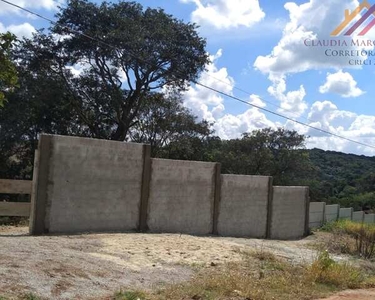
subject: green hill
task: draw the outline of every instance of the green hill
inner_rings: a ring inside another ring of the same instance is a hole
[[[362,209],[375,208],[375,157],[369,157],[330,151],[325,151],[318,149],[308,150],[311,162],[316,170],[306,178],[311,187],[313,200],[325,200],[331,203],[339,203],[343,205],[349,205],[353,206],[357,209],[362,208]]]

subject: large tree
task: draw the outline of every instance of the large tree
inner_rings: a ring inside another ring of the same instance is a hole
[[[160,91],[166,86],[179,90],[187,88],[189,82],[197,78],[199,72],[203,70],[209,59],[205,49],[205,40],[198,36],[195,24],[187,24],[167,14],[161,9],[144,9],[141,5],[134,2],[121,1],[117,3],[104,2],[99,5],[83,0],[71,0],[66,8],[62,8],[57,15],[58,20],[48,33],[38,32],[32,40],[26,41],[19,47],[19,53],[25,59],[27,64],[38,64],[42,67],[47,67],[63,79],[72,97],[71,105],[79,117],[80,121],[87,126],[94,137],[124,141],[127,137],[130,129],[134,124],[143,102],[151,93]],[[72,71],[73,66],[79,66],[83,69],[79,75],[73,76]]]
[[[52,72],[46,72],[40,69],[38,65],[28,65],[20,64],[16,67],[19,79],[19,88],[15,89],[14,92],[7,95],[7,101],[4,106],[0,111],[0,178],[30,178],[33,164],[34,152],[37,147],[39,133],[62,134],[67,135],[90,136],[90,132],[88,128],[80,123],[78,117],[69,104],[72,100],[70,94],[61,78]]]

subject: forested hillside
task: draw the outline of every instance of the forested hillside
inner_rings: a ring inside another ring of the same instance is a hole
[[[306,178],[310,183],[313,193],[312,197],[319,200],[328,200],[328,202],[337,203],[344,205],[350,205],[356,208],[363,208],[363,209],[375,207],[375,157],[369,157],[330,151],[325,151],[318,149],[313,149],[308,151],[311,163],[314,167],[315,171]]]

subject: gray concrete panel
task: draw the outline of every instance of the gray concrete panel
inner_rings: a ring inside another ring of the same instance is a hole
[[[338,220],[339,216],[339,214],[340,206],[336,204],[332,204],[334,205],[326,205],[325,210],[325,222],[334,222]]]
[[[322,202],[312,202],[310,203],[309,216],[309,227],[310,229],[314,229],[322,227],[324,223],[325,217],[325,211],[326,203]]]
[[[341,219],[352,220],[353,216],[353,212],[354,212],[353,208],[340,208],[339,213],[339,219]]]
[[[375,214],[365,214],[364,219],[364,223],[369,224],[375,224]]]
[[[203,235],[212,233],[213,229],[214,200],[215,190],[215,175],[216,163],[210,163],[187,161],[181,161],[157,159],[152,159],[151,166],[151,177],[149,198],[148,219],[148,226],[151,232],[181,233]]]
[[[357,212],[353,212],[353,216],[352,220],[355,222],[359,222],[360,223],[364,222],[364,213],[363,211],[359,211]]]
[[[218,231],[219,235],[225,236],[242,237],[265,238],[267,233],[267,217],[270,188],[272,181],[271,177],[257,176],[231,175],[222,175],[221,180],[221,197],[219,213]]]
[[[301,238],[307,234],[309,203],[309,191],[308,187],[274,187],[273,190],[272,213],[270,239],[278,239],[285,240]]]
[[[56,233],[94,232],[113,231],[125,231],[136,230],[138,226],[143,166],[143,148],[142,144],[135,144],[92,139],[58,136],[49,136],[51,141],[48,157],[42,157],[46,154],[40,151],[40,160],[48,160],[48,180],[46,184],[45,232]]]

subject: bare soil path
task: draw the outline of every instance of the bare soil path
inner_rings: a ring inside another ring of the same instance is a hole
[[[307,244],[314,240],[313,236],[300,241],[276,241],[214,237],[198,237],[175,234],[139,234],[135,233],[119,234],[98,234],[63,236],[48,236],[34,237],[28,236],[28,227],[0,227],[0,296],[15,297],[26,292],[31,292],[43,299],[54,299],[58,300],[73,299],[108,299],[115,291],[130,289],[152,289],[161,287],[166,284],[176,283],[190,279],[194,273],[194,266],[209,266],[242,259],[241,251],[270,251],[276,255],[292,262],[311,262],[317,255],[316,251],[307,248]],[[337,261],[346,257],[336,257]]]

